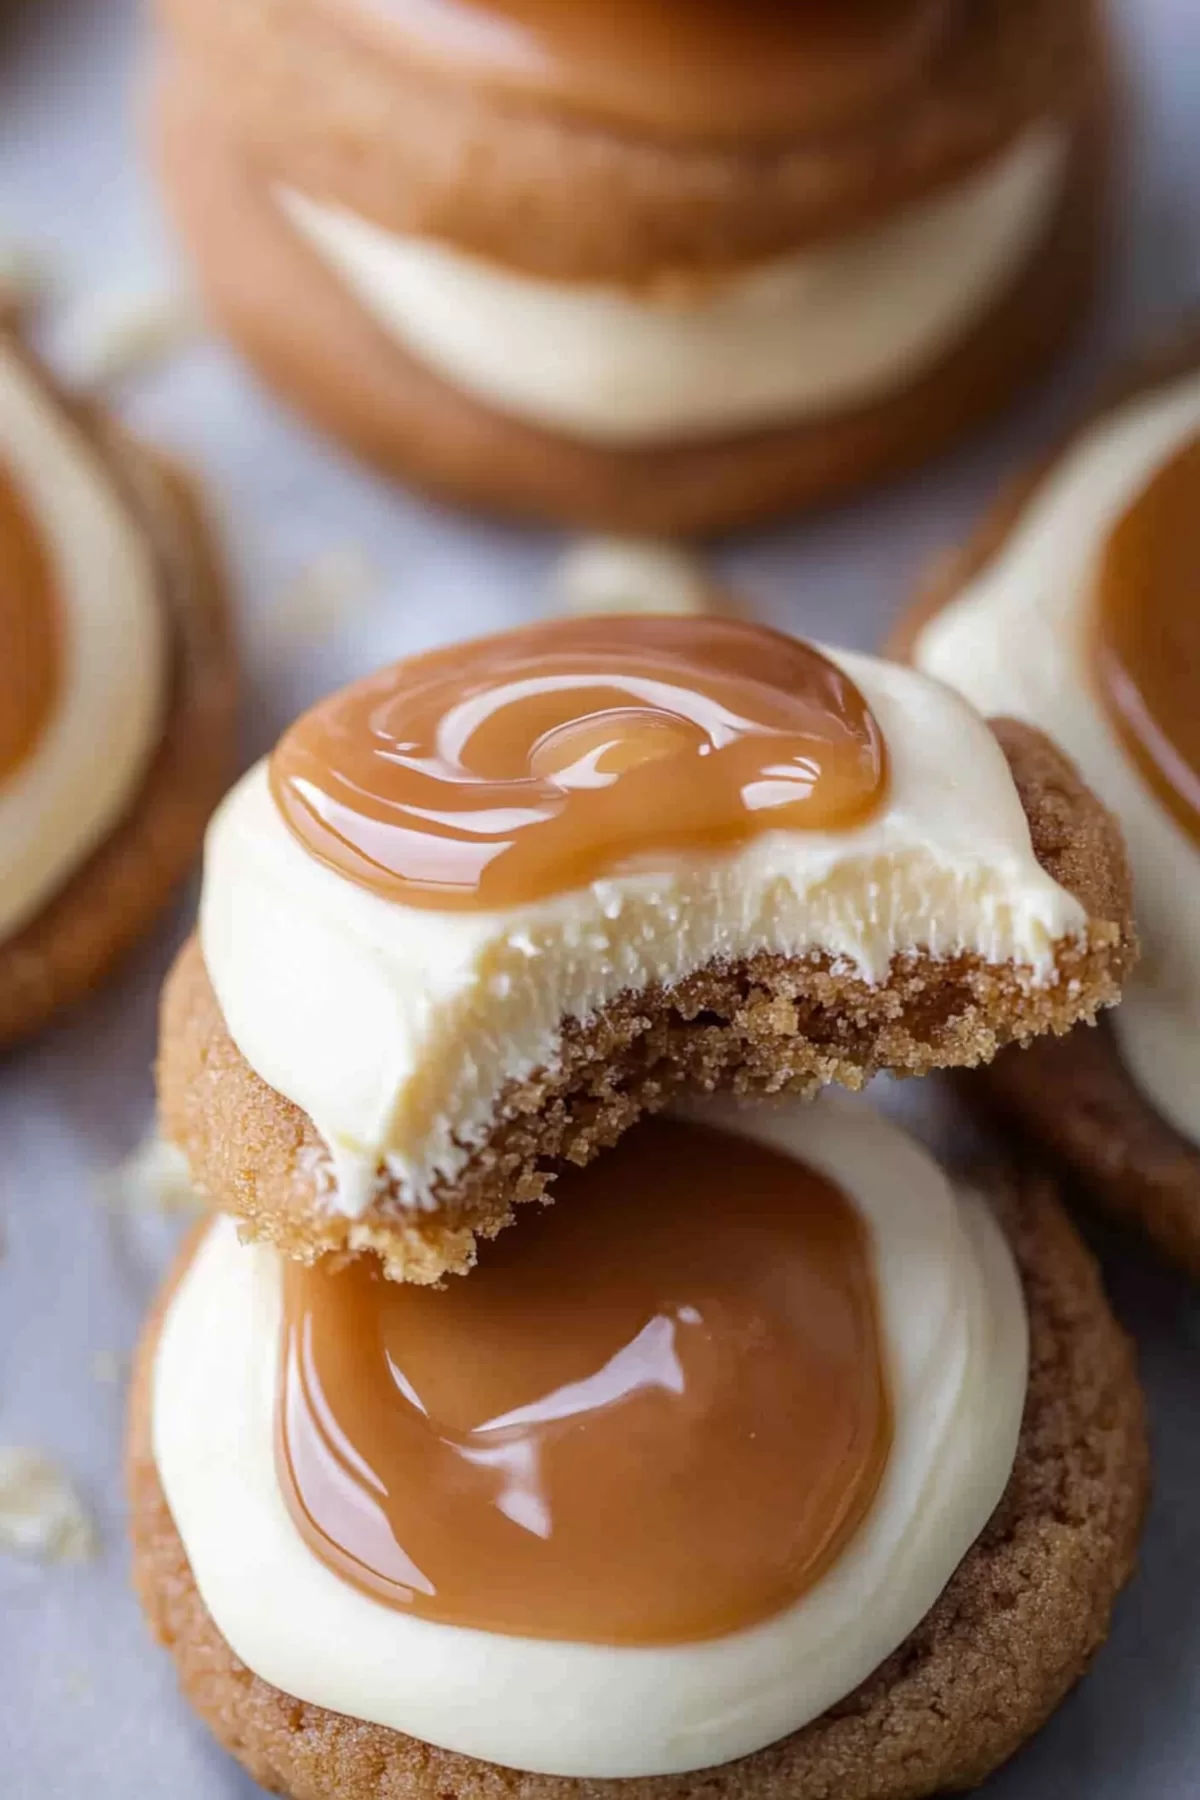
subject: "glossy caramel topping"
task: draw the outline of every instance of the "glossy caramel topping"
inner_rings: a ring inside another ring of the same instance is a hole
[[[438,909],[501,908],[529,902],[689,851],[732,848],[768,830],[843,829],[859,824],[880,804],[886,788],[886,751],[877,726],[855,685],[817,650],[764,628],[716,618],[616,617],[555,621],[404,661],[334,695],[301,718],[282,739],[271,761],[271,788],[284,819],[304,848],[341,874],[395,902]]]
[[[427,1619],[514,1635],[624,1644],[676,1643],[734,1632],[787,1608],[833,1563],[870,1508],[891,1448],[891,1418],[866,1232],[850,1200],[815,1170],[751,1142],[689,1123],[643,1124],[588,1169],[561,1175],[555,1203],[488,1245],[476,1271],[441,1292],[385,1281],[368,1258],[337,1273],[288,1265],[276,1464],[289,1509],[308,1546],[330,1567],[377,1598]]]
[[[578,0],[356,0],[355,4],[394,34],[407,53],[510,96],[522,96],[618,127],[704,139],[785,137],[837,125],[879,110],[911,86],[931,61],[955,12],[953,0],[607,0],[604,5]],[[345,0],[324,0],[343,11]]]
[[[1166,464],[1120,520],[1105,548],[1099,576],[1094,623],[1094,663],[1100,695],[1127,750],[1159,799],[1196,841],[1200,843],[1200,442],[1198,438]]]
[[[37,524],[11,478],[0,465],[0,782],[15,772],[35,748],[53,713],[62,676],[62,625],[50,559]]]

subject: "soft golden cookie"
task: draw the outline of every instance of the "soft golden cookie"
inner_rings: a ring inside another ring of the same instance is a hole
[[[235,751],[236,662],[223,573],[199,493],[189,476],[174,464],[134,441],[95,408],[67,397],[30,358],[27,363],[47,396],[91,447],[150,550],[162,606],[167,610],[170,669],[165,715],[151,763],[124,817],[35,916],[0,943],[0,1048],[8,1046],[94,987],[123,954],[148,930],[198,853],[205,824],[231,774]],[[17,341],[6,333],[3,341],[10,349]]]
[[[1080,1178],[1086,1190],[1122,1219],[1142,1229],[1170,1258],[1192,1272],[1200,1274],[1200,1152],[1156,1110],[1126,1072],[1111,1026],[1102,1021],[1097,1031],[1006,1052],[962,1087],[969,1104],[982,1104],[1024,1129],[1037,1145],[1053,1152]],[[1108,385],[1100,404],[1037,465],[1012,481],[961,548],[945,557],[888,639],[888,654],[910,659],[921,628],[997,557],[1051,471],[1087,428],[1133,398],[1165,386],[1200,368],[1200,328],[1192,321],[1156,353]]]
[[[219,1740],[265,1787],[298,1800],[558,1800],[610,1792],[642,1800],[682,1800],[702,1794],[748,1800],[904,1800],[974,1785],[1011,1754],[1052,1712],[1105,1637],[1114,1598],[1131,1572],[1147,1493],[1148,1465],[1142,1400],[1130,1347],[1108,1309],[1095,1266],[1044,1183],[1030,1177],[999,1194],[998,1205],[1024,1279],[1032,1335],[1028,1396],[1015,1466],[1000,1506],[921,1626],[859,1689],[806,1729],[741,1761],[691,1775],[605,1782],[516,1774],[290,1698],[256,1676],[235,1657],[204,1606],[161,1488],[150,1445],[150,1394],[155,1349],[170,1283],[142,1337],[132,1394],[129,1468],[134,1581],[151,1628],[175,1661],[183,1692]]]
[[[309,1116],[268,1086],[247,1063],[230,1037],[196,941],[185,947],[164,991],[158,1075],[161,1129],[184,1152],[196,1184],[213,1205],[236,1214],[249,1232],[304,1260],[332,1252],[372,1248],[394,1276],[426,1282],[472,1266],[476,1235],[491,1236],[512,1220],[515,1202],[548,1198],[556,1160],[584,1164],[679,1088],[808,1093],[833,1080],[855,1088],[881,1069],[908,1075],[988,1061],[1002,1044],[1068,1028],[1114,1001],[1135,952],[1126,854],[1114,823],[1053,746],[1036,731],[1001,721],[995,725],[1029,821],[1034,851],[1043,868],[1082,903],[1091,922],[1087,938],[1059,949],[1059,979],[1034,988],[1016,970],[985,966],[975,957],[905,959],[878,988],[821,961],[801,962],[766,956],[733,968],[714,966],[670,989],[629,994],[603,1009],[591,1027],[566,1027],[560,1067],[505,1094],[492,1133],[433,1210],[388,1208],[386,1197],[355,1220],[330,1208],[323,1198],[328,1175],[321,1141]]]
[[[1087,118],[1105,77],[1102,10],[1094,0],[983,0],[961,9],[933,55],[913,57],[899,106],[893,90],[829,115],[818,90],[787,133],[744,139],[645,129],[580,114],[546,89],[514,95],[410,53],[368,3],[331,9],[319,0],[158,0],[171,65],[187,69],[266,182],[287,181],[327,196],[389,228],[443,239],[504,265],[551,277],[637,283],[666,269],[722,270],[826,238],[925,196],[994,155],[1047,112]]]
[[[587,528],[656,535],[711,533],[822,503],[849,489],[914,468],[1006,404],[1053,359],[1078,323],[1092,292],[1102,236],[1102,150],[1090,140],[1079,148],[1073,177],[1035,259],[982,325],[930,372],[891,398],[825,419],[692,443],[618,451],[587,445],[489,408],[429,369],[391,340],[283,220],[234,148],[178,85],[164,97],[158,128],[160,155],[174,220],[186,241],[223,236],[232,253],[197,260],[198,278],[210,314],[270,384],[317,425],[389,475],[441,497],[489,511],[550,517]]]
[[[346,9],[335,22],[315,0],[283,8],[277,0],[162,0],[170,47],[153,133],[165,192],[212,315],[274,387],[316,423],[390,475],[470,506],[635,533],[707,533],[822,502],[859,484],[915,467],[1004,405],[1058,353],[1089,302],[1102,238],[1112,113],[1104,35],[1094,0],[965,7],[938,50],[872,105],[827,118],[815,92],[811,118],[797,114],[791,136],[754,142],[690,138],[579,116],[544,93],[513,97],[407,55],[401,39],[364,10]],[[653,434],[639,442],[593,437],[469,389],[385,330],[282,210],[283,189],[318,198],[390,234],[439,244],[555,284],[606,284],[616,293],[725,280],[766,259],[809,250],[887,222],[972,177],[1049,119],[1069,144],[1062,181],[1018,267],[935,355],[859,397],[780,417]]]

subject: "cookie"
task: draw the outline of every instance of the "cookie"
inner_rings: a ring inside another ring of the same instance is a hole
[[[165,193],[213,315],[272,385],[317,423],[392,476],[476,507],[640,533],[708,532],[821,502],[856,485],[913,467],[996,410],[1049,362],[1086,309],[1103,232],[1110,123],[1108,60],[1097,8],[1087,0],[962,9],[936,27],[908,7],[908,46],[871,55],[871,26],[847,61],[864,92],[807,75],[782,130],[764,140],[753,116],[724,138],[598,116],[552,85],[515,93],[501,72],[458,69],[364,12],[340,18],[262,0],[208,7],[172,0],[155,136]],[[765,95],[774,69],[761,50],[757,75]],[[637,70],[629,64],[614,84],[628,98]]]
[[[765,16],[735,24],[725,48],[737,50],[742,24],[752,33],[738,77],[742,117],[723,132],[713,132],[711,106],[700,130],[643,106],[641,116],[603,117],[553,78],[519,92],[502,71],[432,57],[423,43],[360,8],[348,9],[334,31],[319,3],[252,0],[202,7],[189,0],[161,0],[167,59],[192,72],[269,179],[296,181],[378,221],[385,229],[446,240],[506,267],[571,280],[644,281],[665,269],[726,269],[813,242],[919,199],[999,152],[1024,128],[1062,105],[1069,110],[1094,76],[1099,10],[1090,0],[1028,0],[943,10],[944,22],[929,21],[888,88],[875,67],[856,97],[821,79],[819,34]],[[679,104],[688,81],[709,78],[709,101],[722,97],[711,71],[696,68],[723,24],[715,8],[700,22],[692,10],[694,62],[676,36],[665,45],[675,95],[660,93],[664,105]],[[920,10],[907,4],[845,32],[845,63],[869,60],[873,45]],[[786,57],[794,87],[783,114],[764,132],[770,51]],[[614,99],[632,99],[637,70],[624,65],[619,39],[612,53]],[[641,24],[672,23],[673,8],[641,9]],[[627,7],[618,30],[636,26],[638,8]],[[311,79],[316,57],[324,60],[326,79]],[[555,27],[542,20],[552,57]],[[837,49],[837,28],[824,36]]]
[[[233,793],[209,836],[200,942],[186,946],[164,992],[159,1064],[160,1120],[209,1200],[294,1257],[373,1249],[392,1275],[425,1283],[472,1265],[476,1243],[511,1221],[517,1201],[547,1198],[556,1168],[586,1162],[679,1088],[808,1093],[832,1081],[856,1088],[882,1069],[903,1075],[986,1062],[1003,1044],[1066,1029],[1112,1002],[1135,955],[1127,871],[1119,833],[1069,765],[1041,735],[1001,721],[993,733],[942,690],[867,659],[837,654],[883,721],[890,761],[888,795],[856,835],[780,838],[764,863],[752,840],[733,860],[663,862],[661,876],[569,881],[569,892],[480,914],[397,904],[322,866],[287,824],[263,765]],[[521,693],[522,657],[585,633],[591,659],[651,634],[689,653],[702,635],[722,667],[749,646],[782,681],[803,682],[807,647],[735,621],[560,621],[449,653]],[[369,702],[368,718],[431,678],[431,662],[419,658],[331,698],[329,709]],[[637,816],[675,820],[681,794],[654,802],[642,789]],[[348,907],[358,921],[345,939],[337,914]],[[333,742],[354,742],[354,726],[340,721]],[[353,789],[361,798],[372,775],[358,771]]]
[[[42,716],[11,761],[0,797],[0,835],[11,832],[2,897],[8,927],[0,931],[0,1048],[13,1044],[96,986],[160,913],[198,852],[205,822],[233,768],[236,666],[223,572],[203,504],[189,475],[132,439],[94,408],[62,393],[11,332],[0,339],[5,395],[0,433],[0,475],[11,482],[4,522],[15,531],[19,518],[39,536],[52,623],[38,644],[29,634],[31,577],[5,595],[6,617],[17,632],[16,668],[43,679]],[[87,732],[103,731],[110,765],[100,773]],[[73,632],[77,672],[67,681],[60,660]],[[17,432],[29,447],[28,467],[17,447]],[[150,640],[129,641],[148,623]]]
[[[801,1731],[749,1756],[700,1773],[624,1780],[620,1792],[658,1800],[705,1792],[735,1795],[785,1791],[801,1800],[902,1800],[976,1784],[1039,1727],[1083,1671],[1106,1634],[1113,1600],[1131,1571],[1147,1490],[1147,1456],[1142,1402],[1129,1344],[1109,1312],[1095,1267],[1045,1184],[1031,1176],[1003,1188],[996,1202],[1023,1278],[1031,1338],[1027,1400],[1012,1475],[995,1514],[918,1628],[857,1690]],[[253,1673],[231,1650],[205,1606],[163,1492],[150,1442],[151,1380],[166,1294],[142,1337],[132,1393],[129,1468],[134,1581],[152,1631],[174,1658],[183,1692],[219,1740],[258,1782],[295,1800],[494,1796],[519,1790],[529,1800],[558,1800],[608,1789],[605,1782],[515,1773],[292,1698]]]
[[[1131,1075],[1119,1033],[1107,1023],[1096,1032],[1000,1057],[963,1092],[1024,1129],[1032,1142],[1053,1153],[1077,1177],[1083,1190],[1123,1219],[1141,1228],[1174,1262],[1200,1273],[1200,1147],[1154,1099],[1152,1079]],[[926,662],[927,631],[959,598],[995,576],[1026,525],[1064,471],[1107,431],[1127,430],[1139,411],[1184,395],[1200,371],[1200,334],[1192,323],[1152,355],[1112,382],[1090,415],[1033,470],[1011,482],[963,548],[946,557],[892,635],[892,652]],[[1151,993],[1170,927],[1161,922],[1160,911],[1181,878],[1154,873],[1158,832],[1179,844],[1169,820],[1161,820],[1149,845],[1141,828],[1132,846],[1135,883],[1150,910],[1143,924],[1150,954],[1142,983]],[[1105,743],[1089,729],[1088,745],[1071,746],[1086,774],[1127,824],[1158,805],[1134,768],[1120,768],[1115,778],[1097,765],[1095,744],[1104,755]],[[1008,704],[1054,729],[1041,698],[1022,692],[1022,676],[1015,672],[1007,696]],[[954,681],[955,671],[947,664],[938,671]],[[1175,965],[1175,987],[1187,983]],[[1083,688],[1091,678],[1083,670],[1077,678]]]

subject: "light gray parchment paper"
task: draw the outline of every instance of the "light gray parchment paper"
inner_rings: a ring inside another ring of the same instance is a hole
[[[120,1470],[124,1376],[139,1317],[171,1245],[171,1224],[105,1209],[99,1178],[137,1143],[150,1119],[155,990],[187,920],[191,896],[103,995],[0,1068],[0,1444],[34,1444],[55,1455],[79,1482],[101,1531],[102,1553],[89,1565],[49,1568],[0,1556],[0,1798],[15,1800],[248,1800],[254,1790],[178,1699],[169,1662],[148,1642],[128,1587]],[[385,489],[315,440],[260,395],[223,349],[205,343],[130,390],[126,410],[137,425],[189,454],[208,477],[223,515],[240,593],[249,694],[246,756],[263,747],[300,704],[352,673],[410,649],[510,624],[541,609],[556,542],[462,520]],[[1130,71],[1131,109],[1119,251],[1107,308],[1086,355],[1045,395],[953,463],[859,506],[736,545],[723,558],[763,617],[783,627],[863,647],[874,644],[925,558],[960,532],[1000,476],[1051,435],[1102,360],[1200,295],[1200,0],[1122,0],[1117,17]],[[1156,1495],[1141,1568],[1092,1673],[1034,1744],[986,1788],[993,1800],[1195,1800],[1200,1779],[1200,1303],[1182,1282],[1107,1235],[1099,1240],[1117,1308],[1140,1342],[1155,1434]],[[49,255],[60,287],[51,337],[69,348],[77,321],[97,298],[171,282],[172,262],[137,155],[140,25],[126,0],[16,0],[0,34],[0,245],[19,239]],[[370,569],[335,630],[297,593],[314,565]],[[907,1107],[931,1118],[929,1095],[909,1092]]]

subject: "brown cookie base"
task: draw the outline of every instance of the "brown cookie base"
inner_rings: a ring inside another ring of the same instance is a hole
[[[1043,1042],[1003,1054],[972,1079],[969,1100],[1016,1124],[1078,1177],[1088,1193],[1119,1218],[1140,1228],[1173,1262],[1200,1276],[1200,1150],[1162,1118],[1125,1069],[1114,1034],[1107,1027],[1095,1034],[1076,1034],[1058,1043]],[[928,577],[923,591],[889,634],[887,654],[910,661],[922,628],[1000,554],[1046,477],[1087,428],[1130,399],[1168,385],[1200,367],[1200,320],[1192,319],[1167,344],[1110,384],[1097,407],[1038,466],[1011,481],[962,547],[946,555]]]
[[[193,258],[202,295],[211,315],[268,383],[315,424],[389,476],[469,507],[637,534],[709,533],[820,504],[869,482],[913,469],[1005,406],[1053,360],[1088,309],[1104,234],[1109,118],[1107,99],[1097,94],[1079,137],[1062,201],[1026,269],[980,323],[930,370],[899,391],[854,411],[724,438],[625,450],[585,444],[492,410],[428,369],[383,330],[291,227],[271,196],[267,180],[225,133],[221,118],[178,77],[160,95],[156,128],[158,160],[170,210]]]
[[[236,1658],[204,1606],[159,1482],[150,1444],[152,1367],[165,1295],[142,1337],[132,1394],[129,1469],[134,1582],[154,1636],[172,1653],[183,1692],[223,1746],[266,1788],[297,1800],[684,1800],[909,1800],[978,1783],[1042,1724],[1083,1671],[1107,1632],[1112,1603],[1132,1570],[1149,1481],[1143,1407],[1130,1346],[1108,1309],[1095,1266],[1045,1184],[1030,1178],[1000,1195],[998,1206],[1023,1273],[1031,1328],[1030,1383],[1015,1467],[997,1512],[917,1631],[855,1692],[802,1731],[745,1759],[697,1774],[609,1782],[524,1775],[439,1749],[289,1697],[256,1676]]]
[[[953,27],[904,94],[838,120],[798,119],[787,141],[732,142],[626,129],[572,114],[545,97],[504,95],[406,54],[402,34],[387,31],[382,8],[329,6],[326,0],[158,0],[171,58],[203,89],[222,122],[216,135],[238,141],[264,176],[341,203],[391,231],[439,238],[506,266],[555,279],[637,285],[666,271],[711,271],[771,257],[854,229],[931,195],[997,156],[1037,119],[1093,116],[1107,76],[1108,47],[1101,0],[955,0]]]
[[[232,775],[235,754],[236,656],[223,572],[197,487],[178,467],[127,438],[94,410],[66,400],[47,385],[57,404],[66,405],[105,460],[115,484],[154,551],[169,622],[173,667],[167,697],[165,722],[157,750],[127,815],[31,921],[0,944],[0,1051],[42,1026],[51,1016],[88,993],[150,928],[197,855],[207,820]]]
[[[185,1153],[195,1184],[213,1204],[237,1216],[250,1236],[267,1240],[297,1259],[372,1250],[393,1278],[430,1282],[474,1264],[476,1236],[491,1237],[511,1221],[517,1202],[549,1199],[556,1163],[584,1164],[677,1092],[727,1089],[750,1094],[807,1093],[834,1081],[856,1088],[880,1070],[908,1075],[987,1062],[1003,1044],[1069,1028],[1115,1000],[1135,950],[1124,848],[1111,819],[1048,740],[1022,726],[995,724],[1030,822],[1033,845],[1043,867],[1082,902],[1091,923],[1085,941],[1061,946],[1057,982],[1035,988],[1025,969],[988,966],[975,957],[900,959],[885,983],[874,987],[820,959],[798,961],[763,955],[739,966],[711,966],[674,987],[623,995],[586,1026],[565,1025],[560,1066],[511,1087],[500,1099],[490,1135],[433,1210],[404,1208],[381,1170],[380,1196],[362,1217],[351,1220],[328,1205],[328,1156],[309,1116],[263,1082],[230,1038],[196,940],[184,948],[164,990],[158,1076],[161,1129]]]

